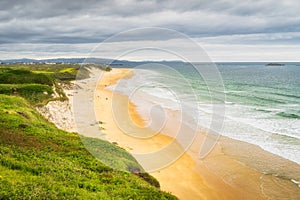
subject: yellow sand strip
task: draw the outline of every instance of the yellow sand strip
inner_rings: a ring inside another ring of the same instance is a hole
[[[197,159],[192,152],[183,154],[175,163],[151,174],[159,180],[162,190],[168,191],[175,195],[181,199],[193,200],[204,199],[268,199],[272,191],[266,194],[267,190],[264,190],[262,183],[269,183],[274,182],[273,177],[265,176],[257,171],[242,164],[224,153],[224,149],[226,146],[218,144],[211,154],[203,160]],[[122,78],[128,78],[133,75],[132,71],[125,69],[114,69],[110,72],[105,72],[97,86],[95,94],[95,107],[97,120],[105,123],[101,125],[104,129],[104,132],[107,139],[111,142],[115,142],[120,146],[133,153],[148,153],[156,151],[173,142],[173,138],[160,133],[147,139],[143,139],[132,137],[131,132],[138,136],[145,135],[152,135],[152,130],[140,128],[146,124],[137,112],[136,107],[125,95],[114,93],[106,88],[106,86],[113,85]],[[281,186],[290,187],[287,182],[287,185],[274,186],[274,190],[285,190]],[[228,146],[232,146],[233,140],[229,140],[221,139]],[[288,199],[296,199],[298,194],[290,195]],[[194,143],[191,148],[197,148],[198,143]],[[114,115],[117,115],[117,122]],[[202,133],[200,137],[205,136]]]

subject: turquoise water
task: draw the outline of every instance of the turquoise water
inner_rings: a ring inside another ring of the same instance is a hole
[[[179,62],[177,63],[147,63],[137,64],[125,67],[134,67],[136,76],[126,82],[120,84],[123,86],[118,88],[119,92],[129,95],[136,104],[141,107],[146,106],[159,104],[163,107],[174,110],[182,110],[184,115],[188,115],[191,117],[181,119],[186,123],[190,123],[191,126],[196,123],[204,127],[212,129],[220,134],[236,139],[258,145],[264,149],[300,164],[300,63],[287,63],[283,66],[266,66],[265,63],[228,63],[204,64],[194,63],[193,65]],[[212,122],[214,116],[218,116],[219,121],[223,127],[214,129]],[[217,110],[214,106],[218,105]]]

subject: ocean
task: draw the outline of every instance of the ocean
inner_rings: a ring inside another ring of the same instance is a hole
[[[300,164],[300,67],[300,63],[284,63],[280,66],[273,65],[269,66],[264,63],[196,63],[170,62],[148,63],[128,63],[120,67],[133,68],[135,76],[127,80],[122,80],[116,85],[110,88],[116,91],[128,95],[146,121],[152,121],[153,108],[159,107],[175,111],[181,111],[179,121],[193,128],[202,127],[208,128],[221,135],[260,146],[263,149]],[[164,112],[156,112],[156,115],[163,115],[158,119],[163,120]],[[161,123],[152,123],[154,130],[156,125]]]

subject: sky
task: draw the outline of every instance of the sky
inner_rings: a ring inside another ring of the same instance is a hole
[[[199,54],[205,52],[212,61],[300,61],[300,0],[213,0],[160,0],[99,0],[46,1],[40,0],[0,0],[0,59],[27,58],[41,59],[63,57],[84,57],[93,56],[111,58],[121,57],[122,59],[137,60],[162,60],[179,59],[191,54],[192,61],[201,61]],[[172,53],[167,53],[144,51],[133,51],[140,47],[150,48],[154,44],[161,48]],[[191,48],[187,43],[192,42],[197,44],[200,48]],[[154,31],[150,28],[143,27],[157,27]]]

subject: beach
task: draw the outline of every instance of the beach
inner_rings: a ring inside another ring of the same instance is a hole
[[[188,151],[178,150],[184,154],[171,165],[150,173],[161,183],[161,189],[172,193],[181,199],[297,199],[300,195],[300,187],[291,181],[291,177],[300,179],[300,169],[299,165],[263,150],[257,146],[225,137],[220,137],[216,145],[209,155],[202,159],[197,158],[197,152],[199,148],[199,144],[210,130],[201,129],[199,133]],[[153,131],[144,127],[146,123],[137,111],[138,108],[129,100],[128,96],[111,91],[107,87],[115,84],[121,79],[128,79],[135,74],[129,69],[114,69],[110,72],[105,72],[101,78],[94,93],[94,107],[96,119],[102,122],[101,127],[105,136],[108,141],[112,142],[134,154],[138,152],[146,154],[157,151],[163,147],[171,143],[175,145],[180,149],[180,144],[169,134],[165,132],[159,132],[152,136]],[[134,137],[130,134],[138,132],[139,137],[142,135],[150,137],[144,138]],[[145,160],[141,165],[145,168],[149,164],[156,161],[151,160],[148,164]],[[175,152],[168,152],[171,154]]]

